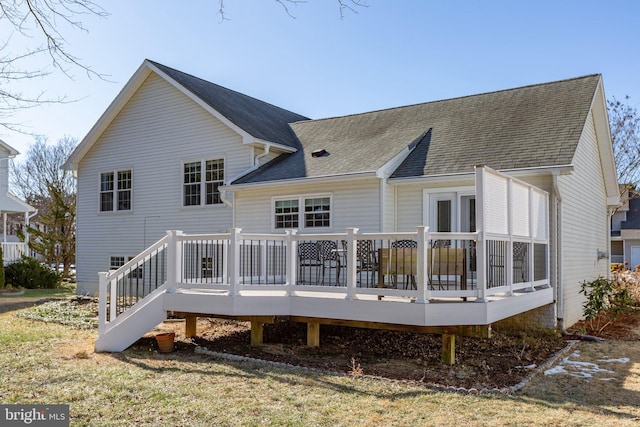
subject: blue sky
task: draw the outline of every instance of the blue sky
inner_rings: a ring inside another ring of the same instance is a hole
[[[630,96],[629,104],[640,107],[640,47],[640,2],[632,0],[494,1],[416,1],[364,0],[369,7],[358,9],[357,15],[346,10],[341,21],[337,0],[313,0],[288,7],[295,18],[288,16],[280,5],[271,0],[225,0],[226,21],[221,22],[217,0],[178,2],[151,0],[97,0],[110,15],[104,18],[86,16],[82,20],[88,33],[61,28],[69,50],[98,72],[109,75],[108,81],[88,77],[81,71],[75,69],[73,81],[59,72],[31,82],[25,90],[44,91],[49,96],[65,96],[77,102],[45,106],[16,113],[15,120],[54,141],[66,134],[82,139],[146,57],[312,118],[328,117],[479,93],[597,73],[603,74],[607,98]],[[0,138],[24,153],[33,141],[33,137],[0,130]]]

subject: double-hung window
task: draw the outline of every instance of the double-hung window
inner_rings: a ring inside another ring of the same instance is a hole
[[[100,178],[100,212],[117,211],[129,211],[132,207],[132,170],[128,170],[114,171],[101,173]]]
[[[274,229],[301,228],[331,228],[331,196],[321,196],[286,198],[274,200]]]
[[[224,159],[212,159],[208,160],[185,162],[183,165],[183,206],[190,206],[213,205],[222,203],[220,195],[219,188],[224,182]]]
[[[125,264],[125,256],[110,256],[110,270],[117,270]],[[129,279],[143,279],[143,267],[141,266],[129,271]],[[129,261],[135,257],[128,256],[127,260]]]

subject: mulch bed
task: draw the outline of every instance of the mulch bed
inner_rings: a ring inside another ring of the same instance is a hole
[[[450,366],[443,364],[441,360],[442,344],[440,335],[428,335],[325,325],[321,325],[320,348],[306,348],[306,324],[280,322],[264,327],[264,346],[256,348],[250,346],[250,326],[248,322],[214,319],[200,319],[198,325],[198,336],[191,340],[184,340],[184,323],[168,324],[177,332],[177,352],[192,352],[196,345],[212,351],[355,375],[370,375],[399,380],[406,380],[457,387],[483,389],[510,387],[518,383],[531,373],[533,368],[542,365],[554,354],[564,348],[566,341],[558,334],[538,330],[513,334],[495,331],[490,339],[456,337],[456,365]],[[135,346],[152,350],[156,345],[151,336],[138,341]]]

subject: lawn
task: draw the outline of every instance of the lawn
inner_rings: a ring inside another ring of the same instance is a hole
[[[0,294],[0,299],[34,298],[58,298],[71,296],[76,294],[76,284],[63,282],[59,288],[55,289],[25,289],[24,294],[20,295],[4,295]]]
[[[470,395],[434,391],[422,386],[361,377],[331,375],[313,371],[277,368],[269,365],[224,361],[208,356],[184,352],[161,354],[140,345],[120,354],[94,354],[91,348],[97,332],[15,317],[15,311],[0,314],[0,403],[68,403],[73,425],[199,426],[318,425],[575,425],[612,426],[637,425],[640,421],[640,343],[636,341],[606,341],[602,343],[580,343],[573,354],[562,364],[568,373],[538,376],[521,391],[513,395],[492,394]],[[572,367],[584,367],[587,362],[607,369],[592,370],[590,376],[574,371]]]

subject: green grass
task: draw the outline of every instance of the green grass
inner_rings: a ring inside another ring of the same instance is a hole
[[[62,298],[70,296],[75,295],[76,291],[76,283],[62,283],[60,287],[56,289],[25,289],[25,293],[22,295],[9,296],[0,294],[0,299],[23,298],[31,297],[32,298]]]
[[[416,425],[473,426],[530,425],[635,426],[640,418],[640,349],[637,342],[581,343],[582,362],[597,361],[604,356],[632,358],[630,363],[607,366],[616,370],[615,381],[586,380],[565,375],[539,376],[522,391],[514,395],[467,395],[434,391],[421,386],[359,377],[336,376],[315,372],[277,368],[267,365],[221,361],[184,350],[169,354],[159,354],[143,346],[117,354],[96,354],[91,351],[96,330],[80,330],[58,324],[33,321],[14,316],[15,312],[0,314],[0,342],[4,347],[0,354],[0,402],[4,404],[19,403],[45,404],[66,403],[70,405],[71,426],[174,426],[209,426],[213,425],[240,426],[284,425],[289,426],[345,426]]]

